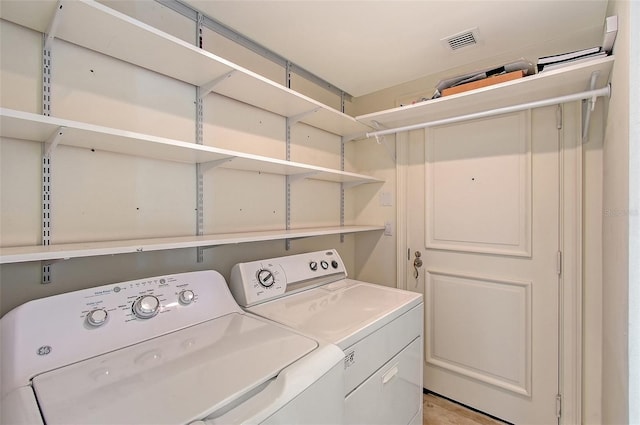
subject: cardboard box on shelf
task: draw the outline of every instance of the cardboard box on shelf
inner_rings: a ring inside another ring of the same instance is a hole
[[[442,92],[442,96],[447,96],[471,90],[496,84],[521,78],[525,75],[523,70],[514,71],[499,75],[491,76],[484,79],[463,84],[445,89]]]

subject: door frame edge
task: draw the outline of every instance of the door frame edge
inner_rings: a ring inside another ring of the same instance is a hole
[[[407,289],[406,257],[406,251],[411,248],[408,246],[407,229],[407,185],[409,141],[408,132],[403,132],[395,134],[396,156],[396,244],[397,248],[396,269],[396,287],[402,289]]]
[[[582,282],[583,252],[583,159],[582,130],[579,121],[581,114],[581,101],[558,106],[564,109],[572,108],[571,113],[563,113],[565,124],[560,132],[561,176],[561,230],[560,249],[562,253],[562,265],[560,279],[561,296],[560,307],[560,348],[559,393],[562,397],[562,408],[559,424],[582,424],[583,316],[583,308],[582,304],[583,294]]]

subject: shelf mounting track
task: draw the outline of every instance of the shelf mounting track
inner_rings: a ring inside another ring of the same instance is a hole
[[[343,181],[340,185],[340,226],[344,228],[345,222],[345,185]],[[344,171],[345,167],[345,141],[342,137],[340,147],[340,155],[341,171]],[[340,235],[340,242],[344,244],[344,235],[342,232]],[[343,103],[343,111],[344,109],[344,101]]]
[[[196,163],[195,171],[196,175],[196,235],[201,237],[204,233],[204,191],[203,164]],[[202,87],[196,87],[196,91],[195,95],[196,101],[195,122],[196,144],[203,145],[203,130],[204,112],[203,99],[211,90],[215,85],[217,79]],[[202,32],[204,16],[198,12],[196,18],[195,39],[195,43],[198,48],[202,48]],[[197,263],[202,263],[204,255],[202,247],[196,247],[196,259]]]
[[[287,175],[285,179],[285,229],[290,231],[291,227],[291,187],[292,181],[291,176]],[[286,129],[285,141],[286,147],[286,160],[289,161],[291,160],[291,118],[287,117],[285,121]],[[285,250],[290,250],[291,242],[288,237],[285,241]]]
[[[41,226],[42,246],[49,246],[51,243],[51,235],[52,231],[51,220],[51,180],[52,154],[60,140],[63,134],[63,127],[60,127],[52,133],[46,142],[42,144],[41,169],[41,173],[42,185],[41,190],[42,196],[41,215]],[[56,5],[55,11],[43,36],[42,65],[42,114],[45,116],[51,116],[51,91],[52,65],[53,61],[52,48],[53,42],[61,17],[63,6],[61,0],[59,0]],[[47,284],[52,282],[52,277],[51,262],[41,264],[41,284]]]

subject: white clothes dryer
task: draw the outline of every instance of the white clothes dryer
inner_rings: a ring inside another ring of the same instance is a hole
[[[343,417],[343,353],[338,347],[318,341],[242,311],[232,297],[224,278],[216,271],[201,271],[117,283],[31,301],[9,312],[0,320],[2,349],[1,424],[185,424],[231,424],[250,423],[273,424],[324,424],[341,422]]]
[[[336,344],[344,351],[345,386],[343,392],[345,399],[345,424],[394,425],[422,424],[423,308],[422,294],[349,279],[342,260],[335,249],[237,264],[232,268],[230,286],[235,299],[245,310],[297,330],[313,338]]]

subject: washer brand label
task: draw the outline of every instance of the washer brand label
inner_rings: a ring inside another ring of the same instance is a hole
[[[46,345],[38,348],[37,353],[37,355],[42,356],[44,356],[50,354],[52,350],[52,347],[47,345]]]
[[[345,354],[344,361],[344,368],[346,369],[351,366],[355,363],[355,350],[351,350]]]

